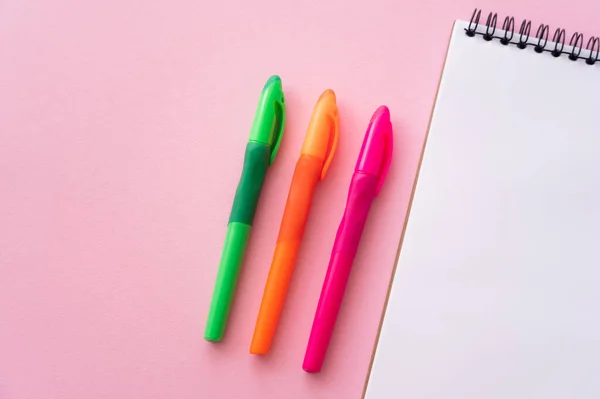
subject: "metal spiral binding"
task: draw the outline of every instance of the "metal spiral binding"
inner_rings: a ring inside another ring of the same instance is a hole
[[[576,32],[572,35],[569,41],[570,51],[564,51],[566,34],[565,29],[557,28],[554,32],[549,46],[549,41],[550,27],[545,24],[540,24],[535,35],[536,43],[529,42],[532,26],[532,22],[526,19],[522,21],[519,30],[515,34],[515,19],[511,16],[507,16],[502,23],[502,34],[496,34],[496,30],[498,18],[497,13],[489,13],[486,20],[485,24],[480,23],[482,10],[475,9],[472,15],[468,26],[465,30],[467,36],[473,37],[477,35],[482,36],[484,40],[489,41],[497,38],[502,45],[515,45],[520,49],[524,49],[531,45],[537,53],[549,52],[552,56],[557,57],[564,55],[568,56],[569,60],[576,61],[582,59],[589,65],[593,65],[600,60],[600,38],[594,36],[590,37],[585,48],[589,55],[587,56],[581,56],[584,41],[584,37],[582,33]],[[485,31],[478,31],[477,29],[480,25],[485,27]],[[516,34],[516,41],[512,41]]]

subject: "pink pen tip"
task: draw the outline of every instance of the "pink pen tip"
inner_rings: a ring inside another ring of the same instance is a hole
[[[384,105],[381,106],[375,111],[371,119],[371,121],[379,117],[383,121],[387,121],[389,124],[390,120],[390,112],[388,107]]]

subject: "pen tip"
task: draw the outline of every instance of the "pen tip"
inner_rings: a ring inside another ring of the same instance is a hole
[[[383,105],[379,107],[378,107],[373,116],[374,118],[377,117],[384,118],[389,121],[390,119],[390,112],[387,106]]]
[[[335,103],[336,101],[336,97],[334,91],[330,89],[326,89],[322,94],[321,93],[320,100],[329,100]]]
[[[266,89],[270,86],[274,84],[281,84],[281,78],[277,75],[272,75],[267,81],[265,84],[264,89]]]

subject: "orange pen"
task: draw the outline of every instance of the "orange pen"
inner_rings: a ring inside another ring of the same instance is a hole
[[[266,284],[250,349],[251,354],[265,354],[269,352],[279,318],[282,310],[311,206],[313,195],[317,182],[325,177],[337,147],[339,128],[338,112],[335,95],[332,90],[326,90],[321,95],[314,109],[302,148],[300,157],[296,165],[288,196],[273,258]]]

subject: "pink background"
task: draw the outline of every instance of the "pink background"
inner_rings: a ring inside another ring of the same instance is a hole
[[[468,19],[474,6],[561,26],[593,34],[600,5],[590,0],[577,3],[515,0],[503,1],[298,0],[294,1],[90,0],[3,1],[0,9],[0,399],[87,398],[230,398],[263,399],[328,398],[353,399],[361,396],[419,156],[453,19]],[[330,87],[337,92],[342,128],[338,153],[326,180],[319,186],[293,282],[272,354],[264,359],[248,355],[248,348],[292,172],[314,103],[323,89]],[[323,373],[308,376],[300,367],[334,235],[343,210],[348,182],[368,119],[379,104],[390,106],[396,131],[396,153],[388,180],[372,211]],[[217,345],[204,342],[202,335],[231,201],[241,167],[243,150],[262,85],[272,72],[283,78],[289,120],[280,153],[267,179],[225,341]]]

